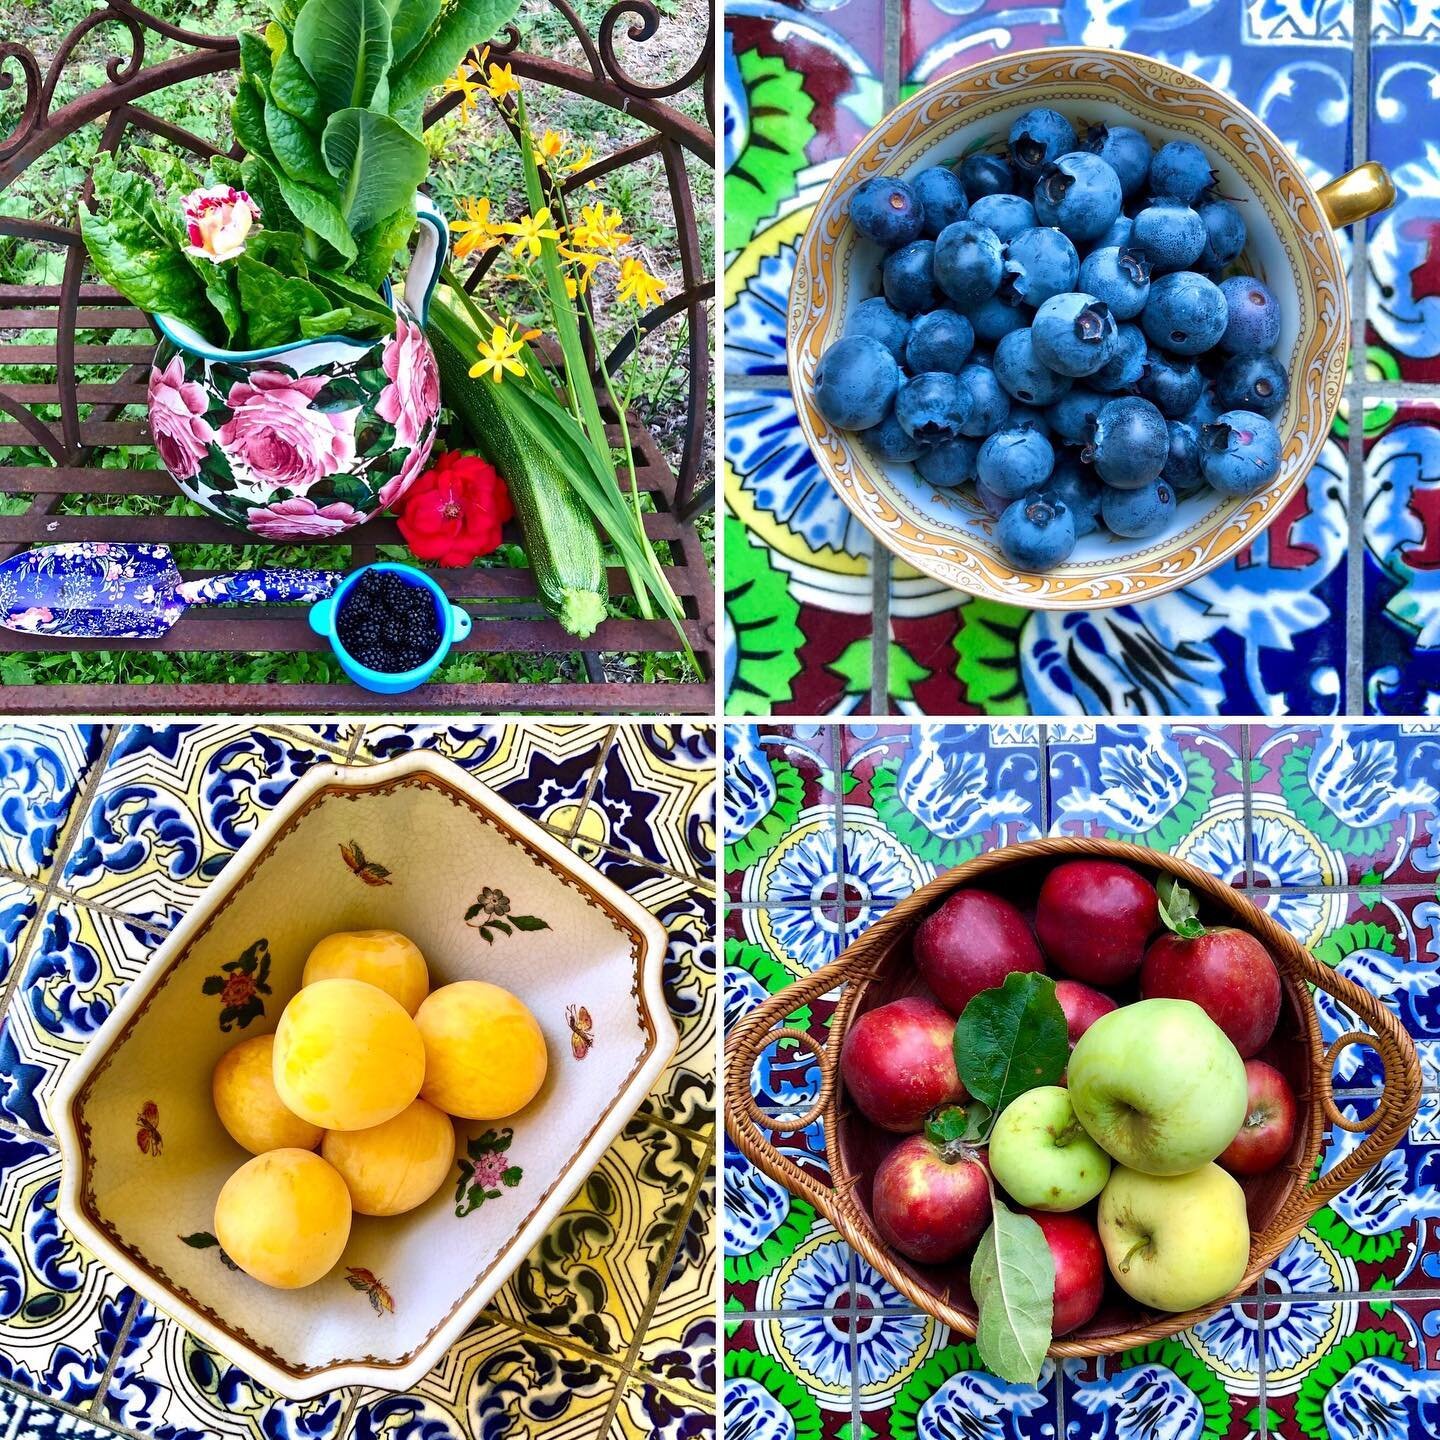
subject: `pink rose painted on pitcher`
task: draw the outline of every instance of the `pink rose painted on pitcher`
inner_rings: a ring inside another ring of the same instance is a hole
[[[205,416],[209,401],[205,386],[186,380],[182,357],[176,354],[164,368],[152,367],[148,390],[151,425],[162,462],[177,479],[189,479],[196,475],[214,437]]]
[[[248,529],[269,539],[322,538],[338,534],[363,520],[365,516],[346,503],[336,502],[321,508],[308,498],[297,497],[276,502],[267,507],[252,509],[248,517]]]
[[[326,382],[325,375],[290,376],[279,370],[256,370],[247,381],[234,385],[226,398],[233,415],[218,433],[219,443],[235,465],[243,466],[256,481],[303,495],[320,480],[347,469],[355,456],[355,411],[326,411],[311,405]]]
[[[412,447],[431,426],[440,405],[440,383],[435,356],[419,325],[401,318],[397,322],[396,334],[385,346],[382,362],[384,371],[390,382],[382,393],[376,408],[379,415],[395,426],[396,443]]]

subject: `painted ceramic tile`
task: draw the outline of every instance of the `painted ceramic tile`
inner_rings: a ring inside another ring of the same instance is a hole
[[[854,1348],[849,1326],[833,1315],[799,1313],[768,1318],[745,1319],[726,1329],[724,1398],[726,1434],[788,1434],[783,1416],[790,1415],[796,1436],[843,1437],[854,1413],[852,1379]]]
[[[633,1380],[626,1383],[606,1440],[698,1440],[716,1435],[716,1419],[713,1409],[702,1406],[691,1397],[647,1382]]]
[[[445,1360],[409,1393],[363,1392],[347,1433],[347,1440],[466,1440],[493,1435],[518,1440],[597,1440],[622,1375],[598,1359],[521,1333],[486,1316],[450,1350]]]
[[[695,1207],[689,1215],[669,1273],[660,1287],[651,1319],[634,1357],[636,1365],[644,1368],[658,1382],[707,1406],[714,1405],[717,1358],[714,1286],[715,1185],[712,1177],[701,1183]]]
[[[115,915],[52,900],[24,963],[23,974],[0,1024],[0,1121],[8,1119],[42,1135],[51,1133],[48,1103],[65,1068],[97,1032],[161,938]]]
[[[719,1000],[716,954],[716,902],[693,891],[662,904],[655,912],[670,935],[663,975],[666,998],[681,1035],[677,1053],[660,1077],[642,1108],[676,1125],[707,1133],[715,1122],[714,1034]]]
[[[0,990],[6,983],[16,960],[24,951],[28,930],[36,914],[38,902],[37,892],[18,882],[5,879],[0,881]]]
[[[1426,401],[1367,400],[1365,454],[1365,707],[1369,712],[1393,715],[1432,714],[1440,687],[1440,587],[1436,581],[1440,552],[1440,514],[1433,503],[1440,492],[1440,405]],[[1440,202],[1436,202],[1435,237],[1440,242]],[[1435,350],[1440,354],[1440,315],[1437,311]]]
[[[41,723],[0,725],[0,866],[31,879],[42,879],[54,859],[57,843],[76,796],[104,745],[105,727]]]
[[[104,1399],[102,1412],[107,1418],[158,1440],[207,1440],[213,1436],[235,1437],[239,1440],[266,1440],[279,1435],[304,1435],[309,1440],[329,1440],[340,1435],[340,1426],[352,1395],[341,1389],[306,1401],[290,1401],[277,1396],[142,1300],[138,1306]]]
[[[259,817],[275,806],[295,779],[317,764],[334,762],[332,752],[250,724],[206,725],[126,726],[115,742],[90,810],[78,827],[61,883],[79,899],[99,902],[168,929],[252,832]]]
[[[0,1432],[9,1440],[107,1440],[114,1432],[91,1424],[70,1413],[56,1409],[34,1398],[0,1388]]]
[[[635,1336],[677,1230],[685,1221],[696,1171],[703,1162],[703,1150],[698,1140],[636,1117],[552,1225],[546,1237],[497,1296],[493,1308],[502,1316],[617,1361],[623,1357]]]
[[[567,836],[575,831],[594,770],[601,757],[609,731],[605,725],[527,725],[523,727],[501,723],[438,725],[387,724],[366,726],[358,755],[383,761],[422,748],[433,750],[456,762],[527,815]]]
[[[0,1130],[0,1379],[81,1408],[93,1400],[115,1346],[133,1293],[89,1256],[58,1222],[53,1209],[59,1185],[59,1155],[37,1142]]]

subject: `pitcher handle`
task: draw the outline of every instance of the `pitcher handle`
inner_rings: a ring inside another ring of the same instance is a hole
[[[406,306],[415,316],[422,327],[426,324],[430,301],[449,253],[449,233],[447,220],[432,198],[422,192],[417,192],[416,199],[417,218],[421,224],[420,236],[405,280],[404,297]]]
[[[1369,161],[1337,177],[1318,191],[1318,198],[1330,225],[1336,229],[1356,223],[1389,209],[1395,203],[1396,193],[1389,173],[1377,162]]]

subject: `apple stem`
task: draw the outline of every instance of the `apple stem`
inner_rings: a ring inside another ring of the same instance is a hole
[[[1077,1117],[1073,1113],[1071,1118],[1063,1128],[1054,1135],[1054,1143],[1057,1148],[1063,1148],[1085,1133]]]
[[[1135,1243],[1125,1255],[1117,1268],[1122,1274],[1127,1273],[1131,1262],[1136,1255],[1150,1246],[1152,1238],[1146,1237]]]

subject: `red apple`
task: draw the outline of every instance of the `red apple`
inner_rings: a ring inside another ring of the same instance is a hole
[[[1087,1323],[1098,1310],[1104,1291],[1106,1272],[1105,1254],[1098,1232],[1093,1224],[1076,1214],[1042,1213],[1026,1211],[1040,1225],[1051,1251],[1055,1268],[1054,1310],[1052,1336],[1061,1336]]]
[[[1044,971],[1044,961],[1030,928],[1021,912],[1007,900],[982,889],[963,889],[954,893],[919,923],[913,941],[913,956],[923,978],[942,1004],[958,1016],[977,993],[1003,984],[1010,972]]]
[[[1076,860],[1058,865],[1044,878],[1037,901],[1035,929],[1047,957],[1067,975],[1093,985],[1111,986],[1129,979],[1141,965],[1147,941],[1160,924],[1156,889],[1143,877],[1125,865],[1105,860]]]
[[[974,1247],[992,1220],[990,1181],[981,1149],[957,1143],[936,1144],[924,1132],[904,1138],[877,1168],[873,1188],[872,1211],[879,1233],[890,1247],[920,1264],[941,1264],[955,1259]]]
[[[1289,1153],[1297,1121],[1297,1106],[1293,1091],[1283,1075],[1272,1066],[1260,1060],[1250,1059],[1245,1064],[1248,1094],[1247,1111],[1241,1127],[1234,1140],[1218,1158],[1218,1164],[1235,1175],[1244,1176],[1259,1174],[1281,1163]]]
[[[1069,1043],[1072,1047],[1089,1026],[1103,1015],[1118,1008],[1117,1002],[1097,990],[1075,981],[1061,980],[1056,983],[1055,994],[1067,1021]]]
[[[878,1127],[902,1133],[920,1130],[928,1113],[941,1104],[962,1102],[966,1097],[956,1070],[953,1048],[955,1018],[932,999],[917,996],[900,999],[862,1014],[851,1026],[842,1045],[840,1064],[842,1077],[857,1106]]]
[[[1166,931],[1150,945],[1141,968],[1140,985],[1142,998],[1187,999],[1199,1005],[1229,1038],[1243,1058],[1253,1056],[1266,1044],[1275,1029],[1281,1006],[1281,982],[1275,963],[1260,941],[1247,932],[1223,926],[1205,927],[1194,916],[1193,902],[1182,886],[1173,888],[1174,905],[1166,904],[1173,921],[1179,908],[1182,918],[1175,921],[1181,932]]]

